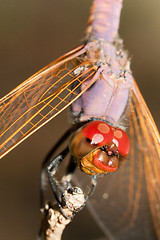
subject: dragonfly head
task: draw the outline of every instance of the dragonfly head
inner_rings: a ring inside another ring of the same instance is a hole
[[[126,159],[129,153],[130,144],[128,136],[122,129],[111,126],[105,122],[100,120],[96,120],[88,123],[78,130],[71,139],[70,148],[72,154],[78,162],[81,170],[90,175],[103,174],[116,171],[120,166]]]

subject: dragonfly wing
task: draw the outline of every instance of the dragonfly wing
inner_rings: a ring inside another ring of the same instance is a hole
[[[132,121],[134,125],[135,131],[137,138],[138,147],[139,147],[138,151],[143,153],[144,168],[148,194],[150,208],[151,210],[153,222],[159,240],[160,238],[160,173],[160,136],[154,121],[148,108],[139,90],[135,81],[134,82],[134,86],[132,100],[131,105],[131,109]]]
[[[120,168],[116,173],[110,174],[107,175],[98,179],[98,185],[95,194],[93,194],[93,198],[87,203],[91,213],[107,237],[107,239],[125,240],[145,239],[149,240],[160,239],[159,233],[160,229],[160,210],[159,206],[160,202],[160,180],[159,175],[160,169],[159,136],[153,119],[135,82],[130,103],[129,124],[128,132],[130,139],[131,147],[129,159]]]
[[[2,157],[20,143],[62,111],[81,95],[95,81],[94,76],[96,70],[92,63],[92,62],[85,60],[85,54],[86,52],[85,47],[81,46],[52,63],[40,71],[24,82],[7,95],[0,100],[0,157]],[[90,79],[89,84],[84,84],[87,79]],[[80,88],[84,89],[81,92],[76,90]]]

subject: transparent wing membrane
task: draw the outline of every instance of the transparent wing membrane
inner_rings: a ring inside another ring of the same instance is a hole
[[[95,68],[91,62],[84,61],[85,49],[81,47],[75,50],[49,65],[45,68],[27,80],[7,95],[0,100],[0,151],[1,157],[3,156],[38,129],[45,124],[62,111],[83,93],[87,88],[91,86],[94,81]],[[82,87],[83,89],[79,95],[77,90]],[[89,83],[85,84],[86,79],[92,79]]]
[[[152,214],[153,221],[156,232],[159,239],[160,237],[160,181],[160,174],[159,176],[160,170],[160,137],[157,129],[153,119],[145,102],[135,82],[134,84],[135,86],[132,99],[131,108],[131,116],[135,131],[136,135],[137,151],[140,156],[140,160],[144,161],[144,168],[148,194],[149,202]],[[139,157],[137,160],[139,161]]]

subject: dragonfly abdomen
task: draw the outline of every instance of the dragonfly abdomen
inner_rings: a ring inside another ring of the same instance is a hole
[[[120,15],[122,6],[122,0],[94,0],[92,6],[89,19],[88,22],[88,26],[86,32],[88,38],[95,39],[103,39],[109,42],[113,42],[118,32]]]

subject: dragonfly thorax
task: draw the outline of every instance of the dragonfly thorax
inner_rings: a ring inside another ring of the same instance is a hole
[[[117,40],[114,44],[109,43],[105,41],[97,41],[89,42],[85,47],[87,51],[86,55],[84,58],[84,62],[92,62],[97,69],[94,76],[95,80],[94,84],[90,86],[88,90],[83,93],[81,97],[72,104],[72,108],[73,116],[80,119],[80,121],[85,121],[93,117],[96,118],[103,118],[114,124],[117,123],[123,114],[128,102],[130,89],[131,89],[133,80],[130,69],[130,63],[127,56],[123,50],[121,41]],[[84,83],[86,85],[90,83],[91,79],[89,77]],[[79,74],[83,80],[83,69]],[[80,92],[83,91],[83,87],[77,90]],[[85,77],[86,70],[85,68],[84,73]]]
[[[110,43],[102,39],[90,41],[87,44],[85,48],[87,49],[87,58],[92,59],[90,60],[94,61],[94,64],[100,66],[98,65],[102,64],[110,66],[113,65],[117,62],[119,69],[124,68],[128,60],[127,54],[126,53],[123,49],[123,43],[121,39],[117,38],[114,42],[115,43]],[[131,69],[126,69],[129,70]]]

